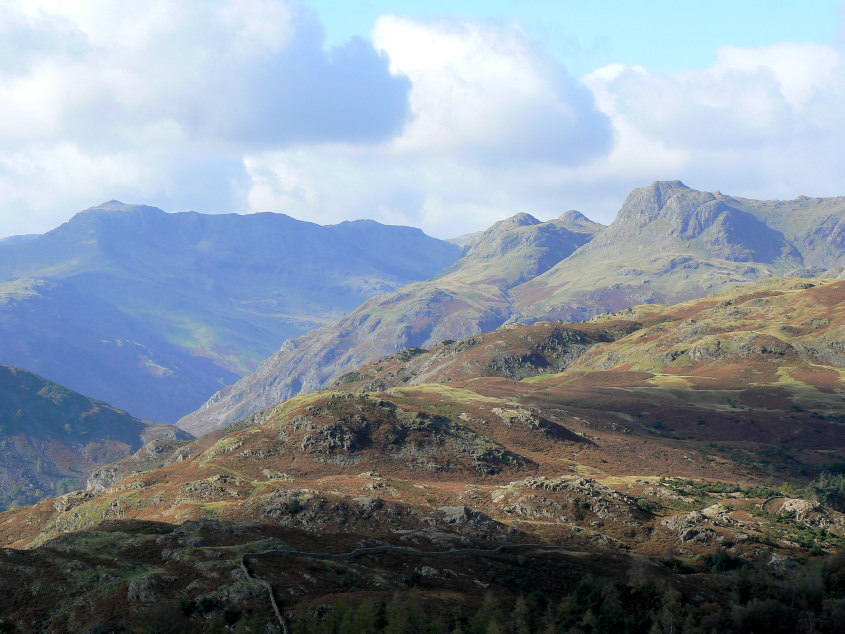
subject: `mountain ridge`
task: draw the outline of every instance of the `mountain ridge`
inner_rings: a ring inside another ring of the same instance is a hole
[[[630,192],[612,224],[605,228],[587,225],[582,244],[569,243],[572,250],[550,247],[541,240],[568,223],[583,223],[579,216],[569,215],[543,224],[525,213],[495,224],[464,247],[463,257],[431,282],[413,284],[391,295],[373,298],[333,325],[291,341],[259,366],[255,372],[214,395],[202,408],[180,420],[179,424],[198,434],[296,394],[321,388],[345,371],[409,346],[429,347],[441,340],[462,338],[509,323],[532,322],[545,319],[582,320],[603,312],[648,302],[671,303],[701,297],[739,283],[787,274],[838,276],[845,262],[845,197],[820,199],[800,198],[790,201],[756,201],[695,190],[678,181],[659,181]],[[526,244],[530,257],[518,256],[513,264],[497,259],[498,248],[515,253]]]
[[[0,360],[36,371],[87,394],[113,402],[147,419],[170,422],[193,410],[218,389],[250,371],[284,341],[332,321],[371,296],[438,273],[457,258],[461,248],[425,235],[420,229],[362,221],[323,226],[278,214],[200,214],[196,212],[167,213],[155,207],[110,201],[80,212],[56,229],[24,242],[0,245],[0,284],[13,285],[24,279],[59,285],[66,307],[54,297],[48,314],[38,312],[40,305],[30,293],[17,313],[0,314]],[[59,336],[64,330],[54,322],[64,311],[76,317],[65,325],[68,332],[92,334],[81,353],[90,355],[100,350],[109,363],[87,363],[82,371],[68,360],[69,354],[53,355],[50,347],[38,345],[45,337],[68,349],[78,342]],[[144,351],[130,359],[117,341],[138,344]],[[36,325],[29,330],[26,314],[35,309]],[[3,323],[14,325],[14,331],[3,332]],[[92,306],[87,316],[77,307]]]
[[[280,350],[259,365],[254,373],[217,393],[202,408],[180,420],[178,424],[196,435],[301,392],[318,389],[344,370],[392,352],[401,347],[431,345],[443,339],[460,337],[495,328],[507,320],[511,312],[509,294],[510,289],[588,242],[601,225],[581,222],[578,233],[565,227],[570,217],[542,222],[524,214],[496,223],[464,248],[462,258],[430,281],[414,283],[396,292],[369,300],[336,323],[285,343]],[[244,398],[250,399],[250,392],[256,401],[244,407],[238,403]]]

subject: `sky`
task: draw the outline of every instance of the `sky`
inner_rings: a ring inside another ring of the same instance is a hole
[[[491,0],[482,2],[351,0],[149,0],[140,4],[107,0],[0,0],[0,236],[48,231],[83,209],[111,199],[207,213],[274,211],[322,224],[360,218],[421,227],[429,234],[446,238],[477,230],[521,211],[546,220],[574,207],[599,222],[609,223],[631,189],[659,180],[679,179],[694,188],[757,198],[845,195],[845,4],[842,0],[684,1]]]

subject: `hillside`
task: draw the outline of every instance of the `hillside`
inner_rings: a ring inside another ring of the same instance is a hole
[[[0,366],[0,507],[6,508],[14,504],[30,504],[45,497],[80,487],[91,470],[100,465],[114,461],[136,451],[145,443],[186,440],[189,436],[182,431],[168,425],[154,425],[135,418],[102,402],[84,396],[27,371],[8,366]]]
[[[180,459],[169,467],[130,478],[140,485],[117,484],[100,497],[79,499],[96,507],[131,494],[131,506],[121,505],[123,517],[171,521],[202,517],[213,506],[217,517],[243,521],[255,509],[253,496],[291,487],[354,492],[362,479],[425,480],[433,488],[421,495],[458,503],[452,482],[499,485],[520,477],[572,473],[595,478],[677,476],[751,482],[805,478],[844,460],[842,340],[845,329],[845,281],[772,278],[749,288],[736,288],[713,297],[672,306],[647,305],[580,324],[541,323],[528,326],[513,325],[469,339],[383,359],[344,377],[329,391],[297,397],[177,450]],[[391,484],[395,497],[407,500],[414,490]],[[81,522],[100,514],[75,514]],[[480,511],[496,513],[488,500]]]
[[[411,284],[396,292],[371,299],[336,323],[285,343],[282,348],[258,367],[255,372],[215,395],[199,410],[181,420],[178,425],[196,434],[206,432],[242,416],[300,393],[316,390],[344,371],[408,346],[429,346],[443,339],[462,337],[495,328],[510,317],[509,291],[518,284],[543,272],[590,240],[603,227],[572,210],[554,220],[541,222],[527,214],[520,214],[495,224],[465,246],[461,259],[433,280]]]
[[[460,248],[408,227],[390,227],[368,220],[323,227],[280,214],[206,215],[192,212],[171,214],[152,207],[110,202],[80,213],[53,231],[24,240],[0,242],[0,362],[24,367],[153,421],[172,422],[199,406],[208,396],[250,371],[284,341],[335,320],[374,294],[389,292],[412,281],[429,278],[456,261]]]
[[[466,245],[463,258],[431,282],[412,284],[392,294],[373,298],[334,324],[287,342],[248,376],[215,394],[202,408],[178,422],[193,433],[203,433],[290,396],[319,389],[347,371],[407,347],[430,347],[442,340],[465,338],[513,322],[528,323],[544,320],[583,320],[609,310],[618,310],[642,303],[671,303],[704,296],[740,283],[755,281],[778,275],[839,275],[845,265],[844,241],[845,198],[801,198],[791,201],[756,201],[694,190],[672,180],[632,191],[611,225],[604,228],[571,211],[555,221],[540,223],[524,213],[498,223]]]
[[[749,631],[762,597],[804,597],[785,615],[780,631],[791,631],[798,617],[833,624],[832,600],[842,599],[845,585],[820,580],[845,570],[832,553],[845,546],[845,501],[841,476],[815,479],[821,471],[845,469],[845,358],[840,344],[845,334],[845,280],[773,278],[674,306],[646,305],[574,324],[552,322],[508,326],[470,338],[397,354],[349,373],[330,390],[293,398],[175,450],[160,468],[129,475],[100,491],[77,492],[0,515],[0,543],[15,549],[0,565],[23,568],[28,589],[70,597],[59,604],[24,610],[17,587],[5,587],[3,608],[22,626],[59,628],[77,622],[109,629],[139,613],[198,629],[224,624],[257,627],[281,621],[301,627],[307,618],[327,619],[327,606],[421,600],[432,618],[462,609],[512,609],[519,597],[537,593],[560,604],[554,619],[590,624],[591,592],[614,592],[616,611],[625,605],[630,631],[648,631],[658,611],[677,616],[679,608],[700,631]],[[69,567],[74,581],[36,582],[37,571],[60,569],[69,560],[90,561],[86,567]]]

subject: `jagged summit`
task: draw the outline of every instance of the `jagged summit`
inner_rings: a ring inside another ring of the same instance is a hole
[[[530,214],[524,212],[520,212],[510,217],[493,224],[488,231],[498,227],[500,228],[522,226],[529,226],[541,224],[540,220]]]
[[[568,210],[563,213],[554,221],[557,225],[576,233],[584,233],[595,234],[606,227],[602,224],[591,220],[578,210]]]
[[[443,274],[461,271],[470,282],[493,283],[504,288],[509,288],[544,271],[568,256],[592,237],[592,231],[576,227],[576,223],[569,224],[558,219],[543,222],[527,213],[520,213],[494,224],[480,235],[477,239],[465,248],[463,258]]]
[[[572,209],[564,212],[560,215],[558,219],[562,221],[569,222],[577,222],[590,221],[584,214],[577,210]]]
[[[714,195],[707,192],[699,192],[688,187],[678,180],[673,181],[656,181],[649,186],[635,189],[627,196],[612,225],[627,224],[643,226],[653,221],[674,197],[680,194],[691,195],[697,203],[715,199]]]

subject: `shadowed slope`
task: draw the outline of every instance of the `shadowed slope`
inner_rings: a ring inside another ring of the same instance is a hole
[[[15,503],[30,503],[64,490],[77,487],[93,467],[123,457],[156,438],[187,439],[188,435],[174,427],[147,423],[102,402],[91,399],[27,371],[8,366],[0,366],[0,507]]]

